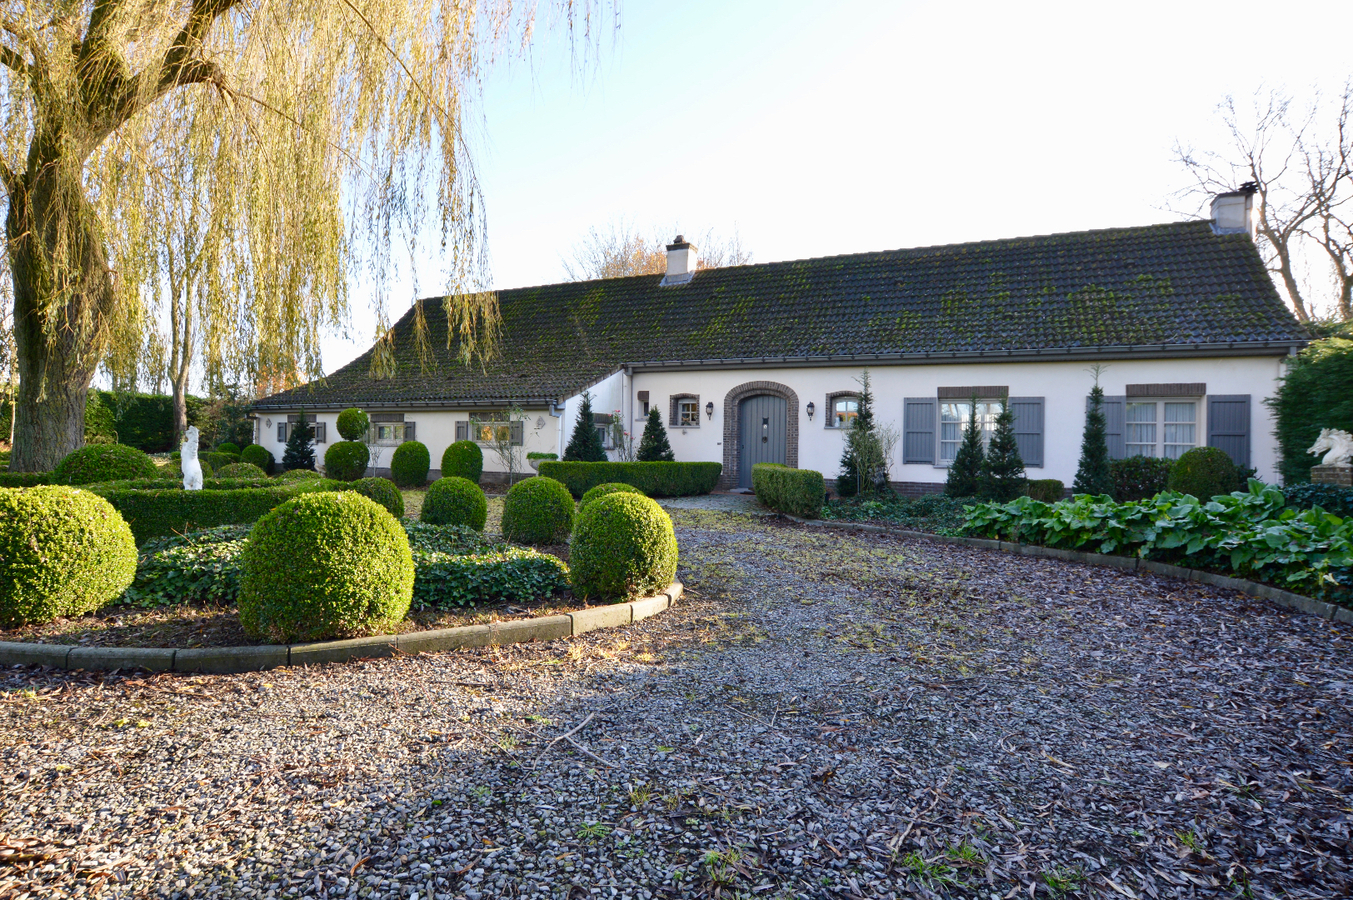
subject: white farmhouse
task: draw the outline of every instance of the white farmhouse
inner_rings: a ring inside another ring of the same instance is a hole
[[[751,463],[771,460],[835,476],[862,369],[870,370],[879,422],[893,424],[901,435],[890,473],[899,491],[916,494],[940,489],[967,418],[975,413],[989,430],[1001,403],[1011,404],[1028,477],[1074,480],[1093,365],[1101,363],[1111,455],[1177,456],[1193,446],[1216,445],[1266,480],[1277,480],[1277,450],[1266,405],[1285,363],[1310,338],[1280,299],[1253,244],[1248,193],[1216,197],[1210,220],[696,270],[696,248],[678,237],[668,248],[667,273],[500,291],[502,352],[485,367],[455,364],[438,298],[421,300],[442,360],[434,371],[420,367],[414,348],[412,310],[393,328],[398,365],[392,378],[372,377],[370,351],[326,378],[257,402],[257,439],[280,459],[289,425],[303,412],[317,422],[321,456],[338,411],[355,405],[369,412],[382,444],[417,438],[430,448],[434,470],[448,444],[470,435],[470,419],[489,420],[514,403],[529,414],[515,436],[527,450],[561,453],[577,416],[581,392],[590,389],[596,413],[619,416],[637,438],[650,407],[661,409],[678,460],[722,461],[725,487],[749,486]],[[486,471],[495,470],[496,457],[486,451]]]

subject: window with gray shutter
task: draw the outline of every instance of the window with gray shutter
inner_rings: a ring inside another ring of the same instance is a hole
[[[904,464],[934,464],[935,458],[936,402],[935,398],[904,398],[903,437],[903,445],[902,452]]]
[[[288,438],[287,423],[279,421],[277,424],[277,438],[278,442],[285,443]]]
[[[415,423],[411,421],[406,421],[404,424],[404,437],[405,441],[412,441],[416,440],[415,429]]]
[[[323,444],[327,442],[327,423],[323,422],[317,422],[313,424],[314,438],[314,443]]]
[[[1014,419],[1014,427],[1017,444],[1020,456],[1026,467],[1042,467],[1044,463],[1044,398],[1012,398],[1008,400]]]
[[[1250,467],[1250,395],[1212,395],[1207,397],[1208,407],[1208,445],[1224,450],[1239,467],[1246,468]]]
[[[1126,457],[1125,434],[1126,396],[1104,396],[1102,406],[1106,422],[1106,442],[1110,459],[1122,459]],[[1086,405],[1087,414],[1090,408],[1090,398],[1087,394]]]
[[[455,423],[455,440],[458,442],[468,440],[468,428],[469,424],[468,421],[459,421]]]

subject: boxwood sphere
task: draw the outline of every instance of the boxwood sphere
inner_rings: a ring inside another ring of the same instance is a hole
[[[267,474],[271,474],[275,464],[274,455],[266,448],[257,444],[251,444],[242,450],[240,454],[240,462],[248,463],[258,467]]]
[[[338,415],[336,425],[339,434],[346,441],[359,441],[368,431],[370,422],[367,414],[358,408],[347,408]]]
[[[241,452],[240,446],[232,442],[226,441],[217,445],[215,449],[216,452],[233,454],[239,456]]]
[[[466,479],[476,484],[480,482],[483,470],[483,454],[481,448],[471,440],[453,442],[444,452],[441,462],[441,473],[443,477],[458,477]]]
[[[154,478],[158,477],[158,469],[151,457],[139,449],[120,444],[95,444],[85,446],[70,453],[58,463],[53,474],[56,483],[79,485],[109,481]]]
[[[501,527],[505,538],[512,542],[536,545],[560,544],[567,541],[572,530],[575,513],[574,502],[566,487],[560,482],[547,477],[536,476],[518,483],[509,490],[505,498]]]
[[[425,445],[417,441],[406,441],[398,446],[392,455],[391,464],[391,472],[394,482],[401,487],[421,487],[425,485],[430,467],[430,453]]]
[[[247,462],[240,462],[224,466],[215,472],[215,477],[220,478],[266,478],[267,474],[262,468]]]
[[[411,603],[414,569],[406,531],[383,507],[354,491],[311,493],[283,503],[256,522],[242,555],[242,575],[238,605],[240,621],[248,635],[277,643],[300,642],[388,633],[405,617]]]
[[[676,574],[678,550],[671,519],[655,501],[642,495],[618,492],[596,499],[581,515],[570,545],[570,577],[574,593],[579,597],[622,600],[651,595],[671,584]]]
[[[1168,484],[1169,490],[1192,495],[1205,501],[1218,494],[1226,494],[1236,489],[1240,471],[1225,451],[1214,447],[1197,447],[1182,454],[1171,466]]]
[[[596,500],[613,493],[634,493],[642,496],[644,492],[629,484],[612,482],[600,484],[588,490],[579,501],[578,508],[578,514],[580,517],[589,505]]]
[[[483,532],[487,517],[487,500],[484,493],[477,484],[463,477],[444,477],[437,480],[429,487],[423,502],[420,518],[422,522],[435,525],[462,525]]]
[[[358,479],[347,488],[371,499],[385,508],[393,517],[402,518],[405,511],[403,496],[397,487],[389,479],[377,477]]]
[[[8,626],[82,615],[97,610],[121,595],[133,580],[138,560],[132,532],[119,513],[106,500],[92,493],[63,486],[42,486],[25,489],[0,489],[0,623]]]
[[[353,481],[364,477],[370,458],[369,450],[365,444],[351,439],[333,443],[326,451],[324,457],[325,473],[328,478],[343,481]]]

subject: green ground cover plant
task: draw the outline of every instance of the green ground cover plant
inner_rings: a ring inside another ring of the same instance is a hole
[[[981,504],[967,508],[965,530],[970,535],[1107,554],[1131,555],[1258,580],[1306,595],[1353,607],[1353,522],[1319,509],[1300,510],[1289,507],[1281,490],[1252,479],[1247,490],[1205,499],[1168,491],[1146,500],[1119,503],[1106,496],[1081,495],[1051,505],[1024,496],[1005,504]]]
[[[1283,493],[1289,507],[1300,510],[1317,507],[1346,519],[1353,517],[1353,488],[1324,484],[1303,483],[1283,487]]]
[[[419,550],[414,552],[415,570],[413,605],[416,609],[466,607],[497,602],[525,603],[556,594],[569,587],[569,569],[559,558],[533,550],[514,547],[464,555]]]
[[[965,500],[941,494],[930,494],[915,498],[893,497],[834,499],[824,506],[821,517],[825,520],[856,522],[871,522],[892,525],[905,529],[944,535],[956,535],[961,533],[965,522],[964,509]]]

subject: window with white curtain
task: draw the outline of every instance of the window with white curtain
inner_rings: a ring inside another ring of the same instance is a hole
[[[962,442],[964,431],[973,413],[971,401],[943,401],[940,405],[940,464],[952,463]],[[978,424],[981,430],[984,449],[988,445],[995,428],[995,423],[1002,406],[1001,401],[977,401]]]
[[[1197,446],[1198,404],[1193,400],[1163,400],[1159,401],[1133,401],[1126,403],[1125,446],[1127,455],[1177,459],[1185,452]]]

